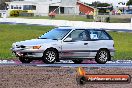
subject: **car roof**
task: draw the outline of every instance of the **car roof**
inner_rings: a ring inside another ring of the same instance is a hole
[[[77,27],[65,26],[60,26],[55,28],[64,29],[85,29],[98,30],[104,30],[100,28],[96,29],[98,28],[89,28],[83,27],[85,28],[81,27]]]

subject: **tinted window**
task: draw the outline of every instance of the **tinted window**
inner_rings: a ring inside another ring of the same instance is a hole
[[[93,39],[108,40],[109,38],[109,37],[104,31],[98,30],[90,30],[90,38]]]
[[[23,10],[36,10],[36,6],[30,5],[24,5],[23,8]]]
[[[11,9],[14,9],[13,6],[14,5],[11,5]]]
[[[85,41],[89,39],[88,34],[85,30],[84,30],[78,29],[80,30],[75,30],[67,37],[72,38],[73,41]]]

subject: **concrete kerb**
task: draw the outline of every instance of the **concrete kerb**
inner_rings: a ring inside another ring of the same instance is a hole
[[[19,23],[32,24],[30,25],[35,24],[47,26],[46,25],[61,26],[71,26],[75,27],[90,28],[100,28],[109,29],[109,28],[114,30],[115,29],[119,30],[117,29],[123,29],[132,30],[131,27],[131,23],[110,23],[96,22],[90,22],[76,21],[59,20],[44,19],[31,19],[17,18],[6,18],[6,20],[3,20],[3,18],[0,18],[0,22],[3,23],[1,22],[13,23],[17,23],[15,24]]]

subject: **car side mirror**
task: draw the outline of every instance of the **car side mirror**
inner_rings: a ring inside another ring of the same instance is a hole
[[[65,42],[69,42],[72,41],[72,38],[67,38],[63,41]]]

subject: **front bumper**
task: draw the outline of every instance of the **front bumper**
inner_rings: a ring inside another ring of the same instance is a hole
[[[115,49],[109,49],[111,57],[112,55],[112,58],[115,54],[116,49],[115,51]]]
[[[115,52],[110,52],[110,56],[111,54],[112,58],[115,54]]]
[[[43,57],[43,52],[45,51],[41,50],[37,50],[33,49],[35,50],[31,49],[33,50],[29,49],[30,50],[26,49],[15,49],[11,48],[11,50],[16,57],[24,57],[35,58],[39,58]]]

